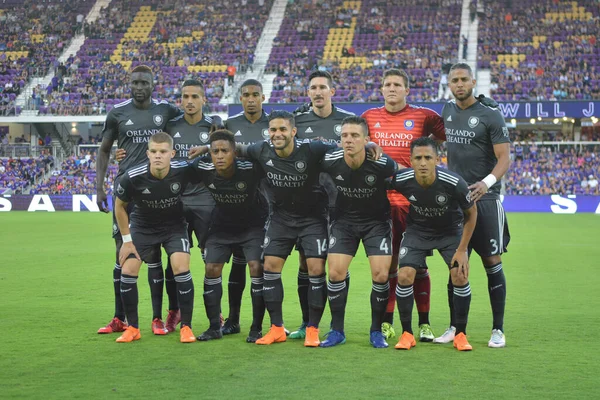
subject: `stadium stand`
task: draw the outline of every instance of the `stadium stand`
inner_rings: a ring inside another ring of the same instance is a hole
[[[21,194],[26,187],[32,184],[46,172],[48,172],[53,162],[52,155],[44,154],[37,158],[0,158],[0,194],[8,193],[9,194]]]
[[[33,76],[43,76],[57,66],[56,60],[77,31],[81,29],[83,18],[89,11],[95,2],[91,0],[59,1],[51,2],[28,0],[4,0],[0,5],[0,90],[2,97],[0,101],[0,115],[18,114],[21,110],[16,110],[14,102],[21,90]]]
[[[376,0],[352,1],[335,0],[321,3],[311,2],[297,2],[289,5],[267,67],[269,71],[277,74],[269,101],[274,103],[303,102],[308,100],[306,93],[306,79],[312,68],[326,69],[334,76],[337,92],[332,101],[337,102],[349,101],[353,102],[382,101],[382,97],[378,89],[383,71],[388,68],[397,67],[406,70],[411,77],[411,90],[408,100],[412,102],[437,100],[442,66],[457,61],[461,6],[462,0],[404,0],[394,3]]]
[[[166,4],[160,1],[122,0],[113,0],[95,23],[85,24],[84,31],[87,39],[79,51],[65,63],[66,73],[64,78],[56,77],[48,88],[36,88],[36,96],[41,95],[40,114],[69,115],[90,115],[107,113],[115,104],[129,98],[127,86],[129,68],[141,64],[150,65],[155,71],[156,84],[154,97],[180,102],[179,88],[185,79],[198,78],[205,82],[207,99],[207,111],[226,112],[226,105],[220,105],[219,101],[223,94],[227,65],[245,70],[253,54],[272,1],[267,1],[261,6],[257,0],[249,0],[244,8],[233,2],[205,1],[177,1]]]
[[[39,183],[31,190],[31,194],[96,194],[95,180],[96,182],[96,150],[81,150],[78,156],[73,155],[63,160],[62,164],[57,168],[53,170],[50,178],[46,181]],[[118,165],[114,162],[109,165],[105,185],[105,190],[108,195],[112,195],[112,184],[118,170]]]
[[[577,100],[600,99],[600,48],[597,44],[597,39],[600,32],[600,8],[596,2],[579,1],[533,0],[509,1],[487,2],[488,11],[483,21],[479,22],[478,39],[478,67],[483,68],[491,68],[491,93],[495,99],[507,101],[520,100]]]

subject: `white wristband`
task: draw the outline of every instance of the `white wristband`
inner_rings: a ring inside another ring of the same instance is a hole
[[[488,189],[494,185],[497,181],[497,178],[492,174],[490,174],[483,179],[482,180],[486,185]]]
[[[123,243],[133,242],[132,241],[132,239],[131,234],[126,234],[128,235],[122,235],[122,239]]]

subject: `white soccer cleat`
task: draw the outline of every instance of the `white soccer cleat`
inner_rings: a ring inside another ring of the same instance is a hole
[[[446,329],[444,333],[439,337],[433,339],[433,343],[438,343],[443,344],[453,342],[455,337],[456,329],[454,326],[450,326],[450,327]]]
[[[488,343],[488,347],[493,348],[501,348],[505,347],[506,343],[505,336],[501,330],[497,329],[493,329],[491,337]]]

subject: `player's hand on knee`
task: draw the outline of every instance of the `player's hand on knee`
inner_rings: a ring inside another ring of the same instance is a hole
[[[125,262],[131,254],[133,254],[137,260],[141,261],[141,259],[133,243],[134,242],[125,242],[121,247],[119,254],[119,261],[120,265],[124,265]]]
[[[125,159],[126,155],[126,150],[124,149],[117,149],[115,153],[115,158],[117,162],[120,162]]]
[[[473,202],[475,202],[482,198],[487,192],[488,188],[485,182],[481,181],[479,181],[467,188],[471,190],[471,198]]]
[[[459,249],[457,249],[451,261],[451,266],[457,269],[456,273],[458,278],[462,280],[468,280],[469,270],[469,266],[468,262],[469,258],[468,251],[464,251]]]
[[[104,190],[102,189],[98,189],[97,192],[97,203],[99,210],[105,213],[109,213],[108,205],[107,196]]]

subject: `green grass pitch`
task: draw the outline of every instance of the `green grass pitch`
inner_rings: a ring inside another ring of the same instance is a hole
[[[295,341],[264,347],[244,343],[251,316],[248,282],[242,309],[242,333],[216,342],[179,344],[177,334],[156,338],[150,331],[151,306],[143,267],[139,280],[142,339],[132,344],[115,344],[116,335],[98,335],[95,331],[112,317],[113,301],[111,278],[114,259],[110,216],[97,213],[35,213],[16,212],[0,214],[2,259],[0,270],[0,318],[2,330],[0,342],[0,398],[176,398],[419,398],[423,399],[456,398],[533,399],[600,398],[600,322],[600,215],[511,214],[508,218],[512,235],[509,253],[503,257],[508,289],[506,320],[507,348],[488,349],[491,321],[485,274],[478,258],[471,259],[471,283],[473,294],[468,332],[474,351],[460,354],[449,345],[419,344],[409,352],[394,351],[395,340],[390,340],[390,349],[376,350],[368,344],[370,275],[362,250],[351,267],[352,280],[346,317],[347,344],[331,349],[310,349]],[[447,271],[438,255],[431,259],[432,297],[431,321],[435,334],[441,334],[448,322],[446,295]],[[284,270],[285,299],[284,314],[288,329],[295,329],[301,320],[296,292],[297,256],[293,254]],[[196,285],[195,334],[201,333],[207,326],[202,299],[203,266],[197,249],[193,250],[192,271]],[[327,310],[322,325],[322,335],[330,320]]]

